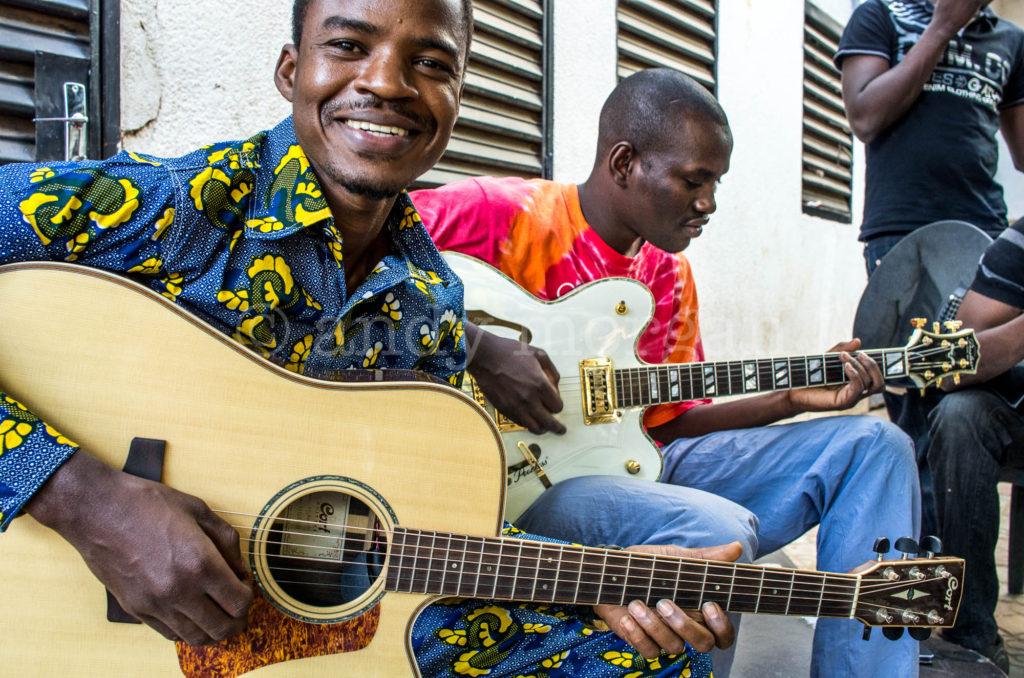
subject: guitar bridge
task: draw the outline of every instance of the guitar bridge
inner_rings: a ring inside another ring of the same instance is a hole
[[[615,411],[616,403],[616,397],[612,375],[612,361],[607,358],[584,359],[580,363],[580,374],[583,391],[583,407],[584,423],[588,425],[614,423],[620,419],[619,414]]]

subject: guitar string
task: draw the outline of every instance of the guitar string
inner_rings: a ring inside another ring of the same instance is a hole
[[[828,578],[856,581],[856,575],[837,573],[809,572],[794,570],[787,571],[779,568],[770,568],[762,569],[755,566],[739,563],[732,565],[727,564],[715,565],[713,561],[702,561],[693,559],[679,558],[675,560],[677,568],[663,569],[657,565],[658,561],[652,558],[652,554],[622,554],[615,552],[590,551],[587,555],[605,555],[605,562],[601,566],[607,569],[609,557],[619,560],[618,567],[624,565],[628,568],[635,557],[639,560],[655,564],[651,572],[651,580],[659,578],[656,573],[661,573],[660,578],[673,581],[686,581],[685,577],[680,577],[679,567],[683,564],[690,564],[699,569],[706,562],[708,563],[708,576],[729,576],[734,593],[737,586],[748,586],[745,582],[749,581],[750,587],[756,586],[763,588],[766,575],[791,576],[791,582],[785,585],[794,589],[798,587],[795,580],[796,576],[822,578],[821,584],[815,583],[801,582],[802,586],[820,586],[840,593],[844,590],[856,590],[856,586],[844,586],[837,582],[825,583]],[[887,589],[896,590],[942,579],[942,576],[929,580],[909,580],[901,582],[880,581],[876,584],[868,583],[874,580],[862,580],[861,591],[868,592],[880,592]],[[328,563],[333,565],[366,564],[362,561],[346,561],[341,559],[300,556],[273,555],[269,558],[280,558],[290,560],[301,560],[313,562]],[[447,569],[441,569],[431,566],[424,568],[418,568],[414,565],[399,565],[397,570],[407,570],[442,573],[449,573]],[[525,547],[537,548],[533,544],[516,542],[511,540],[503,540],[502,546],[517,546],[521,550]],[[526,559],[536,559],[538,575],[545,568],[541,567],[542,559],[539,555],[527,555]],[[295,572],[318,573],[324,573],[324,570],[292,568],[285,568]],[[403,556],[415,560],[435,560],[434,555]],[[338,536],[318,535],[313,535],[306,533],[293,533],[308,537],[319,537],[327,539],[338,539]],[[734,574],[745,569],[762,574],[748,577]],[[553,579],[545,579],[538,577],[532,577],[538,582],[561,582],[561,578]],[[492,555],[497,554],[486,554],[468,551],[455,550],[455,554]],[[454,542],[463,541],[469,545],[471,538],[461,538],[453,536],[449,539]],[[439,547],[416,546],[411,548],[418,550],[428,549],[432,552]],[[268,540],[258,540],[263,543],[272,544],[284,544],[283,542]],[[776,588],[780,587],[785,583],[780,580],[771,583],[777,584]],[[583,551],[578,551],[581,555],[581,576],[582,568],[586,563],[582,562]],[[829,602],[846,601],[846,598],[838,598]],[[452,549],[446,548],[447,556],[452,556]],[[712,575],[712,568],[723,572]],[[243,526],[233,526],[237,529],[249,529]],[[374,530],[379,533],[386,533],[386,530]],[[335,547],[330,547],[343,551],[347,549]],[[806,600],[819,600],[818,596]],[[523,555],[519,554],[517,558],[521,561]],[[477,574],[477,576],[491,576],[486,574]],[[368,531],[361,527],[356,529],[363,531]],[[693,576],[698,576],[698,572],[692,572]],[[252,556],[254,551],[249,551],[248,555]],[[546,569],[556,569],[549,565]],[[736,595],[752,595],[740,593]],[[510,559],[515,554],[509,554]],[[828,601],[827,597],[821,600]],[[668,556],[674,559],[678,557]],[[590,574],[596,574],[593,570]]]
[[[786,361],[791,368],[794,360],[803,362],[807,359],[822,358],[825,364],[822,369],[826,371],[840,367],[842,363],[838,353],[831,353],[787,359],[763,359],[667,364],[655,364],[613,368],[613,375],[624,381],[628,379],[632,385],[645,386],[651,373],[659,377],[674,369],[689,372],[690,384],[702,383],[705,370],[709,367],[714,368],[716,380],[744,379],[753,376],[759,376],[762,368],[774,367],[776,362]],[[907,354],[909,360],[919,360],[949,354],[949,348],[935,347],[916,350]],[[730,371],[735,367],[742,368],[753,363],[758,370],[755,375],[734,374]],[[867,355],[880,365],[884,358],[884,351],[860,351],[856,353]],[[567,376],[559,379],[559,384],[575,386],[583,381],[577,376]],[[841,381],[822,385],[836,385],[849,382],[843,371]],[[718,375],[719,370],[727,370],[726,374]]]
[[[884,605],[860,599],[866,593],[878,594],[926,584],[944,579],[940,577],[912,582],[887,582],[875,587],[867,586],[862,588],[860,594],[856,600],[850,596],[832,597],[821,595],[799,596],[800,584],[786,584],[798,594],[788,593],[788,588],[768,586],[776,592],[769,593],[759,586],[757,591],[737,591],[741,586],[731,586],[729,590],[710,591],[705,584],[697,585],[698,579],[689,580],[685,578],[671,579],[665,575],[666,584],[659,586],[649,586],[648,591],[652,590],[673,588],[677,599],[681,598],[680,594],[700,594],[700,599],[712,599],[727,595],[729,601],[741,602],[744,597],[755,596],[757,600],[756,612],[771,613],[785,596],[787,610],[793,609],[793,604],[816,605],[818,614],[813,616],[827,616],[848,617],[849,613],[845,609],[854,605],[861,613],[880,610],[893,613],[910,612],[918,615],[920,619],[924,612],[913,608]],[[573,579],[551,579],[524,577],[523,582],[533,584],[534,602],[559,602],[554,600],[559,584],[577,584],[577,599],[579,582]],[[274,581],[280,585],[290,584],[317,587],[343,592],[349,590],[355,592],[356,597],[370,588],[378,577],[374,577],[368,585],[348,584],[286,580],[275,577]],[[505,584],[503,591],[499,582],[500,574],[469,573],[469,577],[490,577],[493,581],[490,595],[482,592],[481,599],[493,598],[520,600],[514,584]],[[399,580],[409,569],[413,571],[409,580],[410,586],[416,584],[415,575],[420,572],[449,574],[448,570],[433,568],[418,568],[400,565],[396,568],[399,572]],[[464,597],[469,594],[456,591],[448,592],[444,590],[448,583],[443,576],[440,582],[432,582],[428,579],[423,582],[426,588],[431,582],[440,586],[440,591],[424,591],[423,595],[443,595]],[[536,583],[551,583],[555,588],[551,589],[552,601],[543,600],[543,595],[536,594]],[[637,596],[626,596],[628,588],[643,589],[643,584],[629,586],[622,584],[614,584],[623,588],[622,603],[625,604],[628,597],[632,601]],[[844,610],[830,614],[821,615],[822,607],[839,604]],[[300,574],[312,572],[299,568],[274,568],[278,572],[292,572]],[[590,586],[600,586],[597,597],[607,585],[597,581],[584,581],[583,584]],[[316,573],[340,578],[345,577],[346,573],[334,572],[312,571]],[[592,604],[588,602],[569,601],[565,599],[564,604]],[[806,607],[803,611],[795,610],[790,614],[796,615],[808,613]],[[929,622],[925,625],[941,625],[945,620]],[[366,563],[353,560],[351,564],[365,565]],[[692,588],[678,591],[680,586]],[[459,572],[460,580],[465,573]],[[405,588],[400,583],[398,590]]]
[[[664,558],[670,559],[675,563],[691,563],[700,567],[708,562],[710,568],[718,568],[727,573],[737,570],[746,570],[758,573],[794,572],[804,576],[828,576],[856,580],[857,575],[848,573],[838,573],[767,567],[744,563],[727,563],[676,556],[617,550],[606,551],[590,547],[572,546],[572,552],[584,555],[601,555],[628,563],[634,560],[644,560],[655,563]],[[334,524],[330,526],[339,530],[386,535],[400,534],[434,539],[441,538],[452,544],[479,545],[498,544],[502,547],[511,546],[518,548],[560,548],[567,545],[548,542],[540,542],[503,537],[474,537],[466,535],[446,534],[400,527],[393,530],[376,527],[369,528],[362,525]],[[343,539],[342,535],[319,534],[270,528],[266,531],[276,534],[289,534],[328,540]],[[274,521],[319,528],[320,522],[276,516]],[[266,515],[216,510],[217,514],[259,519],[271,517]],[[905,558],[888,561],[877,561],[901,566],[922,565],[920,561]],[[447,553],[493,556],[497,555],[479,551],[461,550],[445,547]],[[402,544],[404,548],[438,550],[443,547]],[[295,545],[287,542],[262,539],[249,542],[282,545]],[[252,526],[232,524],[233,528],[239,531],[250,531]],[[333,562],[329,559],[317,559],[326,562]],[[541,556],[526,555],[530,558]]]

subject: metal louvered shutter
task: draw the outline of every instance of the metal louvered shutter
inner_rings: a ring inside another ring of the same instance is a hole
[[[714,0],[618,0],[618,75],[621,80],[639,70],[656,67],[669,67],[684,72],[714,91],[716,79],[716,8]]]
[[[64,82],[80,82],[85,88],[88,120],[88,157],[110,155],[116,148],[119,132],[117,128],[119,99],[116,52],[119,48],[116,28],[103,35],[101,30],[108,25],[116,26],[119,9],[117,1],[104,2],[101,21],[100,0],[0,0],[0,162],[64,159],[65,125],[60,122],[33,122],[33,118],[59,118],[64,116]],[[100,74],[112,76],[106,90],[102,90]],[[101,70],[101,53],[115,55]]]
[[[544,112],[545,65],[544,30],[544,0],[474,0],[474,36],[460,114],[446,152],[438,164],[417,182],[417,186],[433,186],[481,175],[537,177],[543,175],[546,150]]]
[[[843,106],[840,73],[833,65],[832,58],[837,48],[842,29],[838,22],[809,2],[806,6],[804,65],[803,141],[802,154],[803,164],[802,201],[804,213],[846,223],[852,222],[852,191],[853,139]]]

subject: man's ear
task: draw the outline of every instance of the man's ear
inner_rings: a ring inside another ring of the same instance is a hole
[[[620,141],[613,146],[608,155],[608,169],[610,177],[615,184],[623,188],[628,186],[631,174],[635,167],[638,160],[633,145],[626,141]]]
[[[275,72],[275,83],[278,90],[284,98],[290,102],[293,102],[295,76],[298,55],[296,46],[292,44],[286,44],[282,48],[277,64]]]

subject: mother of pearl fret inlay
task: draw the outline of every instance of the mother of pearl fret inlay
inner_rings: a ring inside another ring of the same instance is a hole
[[[824,361],[818,358],[807,359],[808,383],[811,384],[821,384],[825,382],[824,371]]]
[[[774,366],[775,374],[775,385],[778,387],[784,387],[789,385],[789,368],[788,361],[776,361]]]
[[[704,380],[704,392],[705,396],[715,395],[717,391],[715,372],[715,364],[707,364],[703,366]]]

